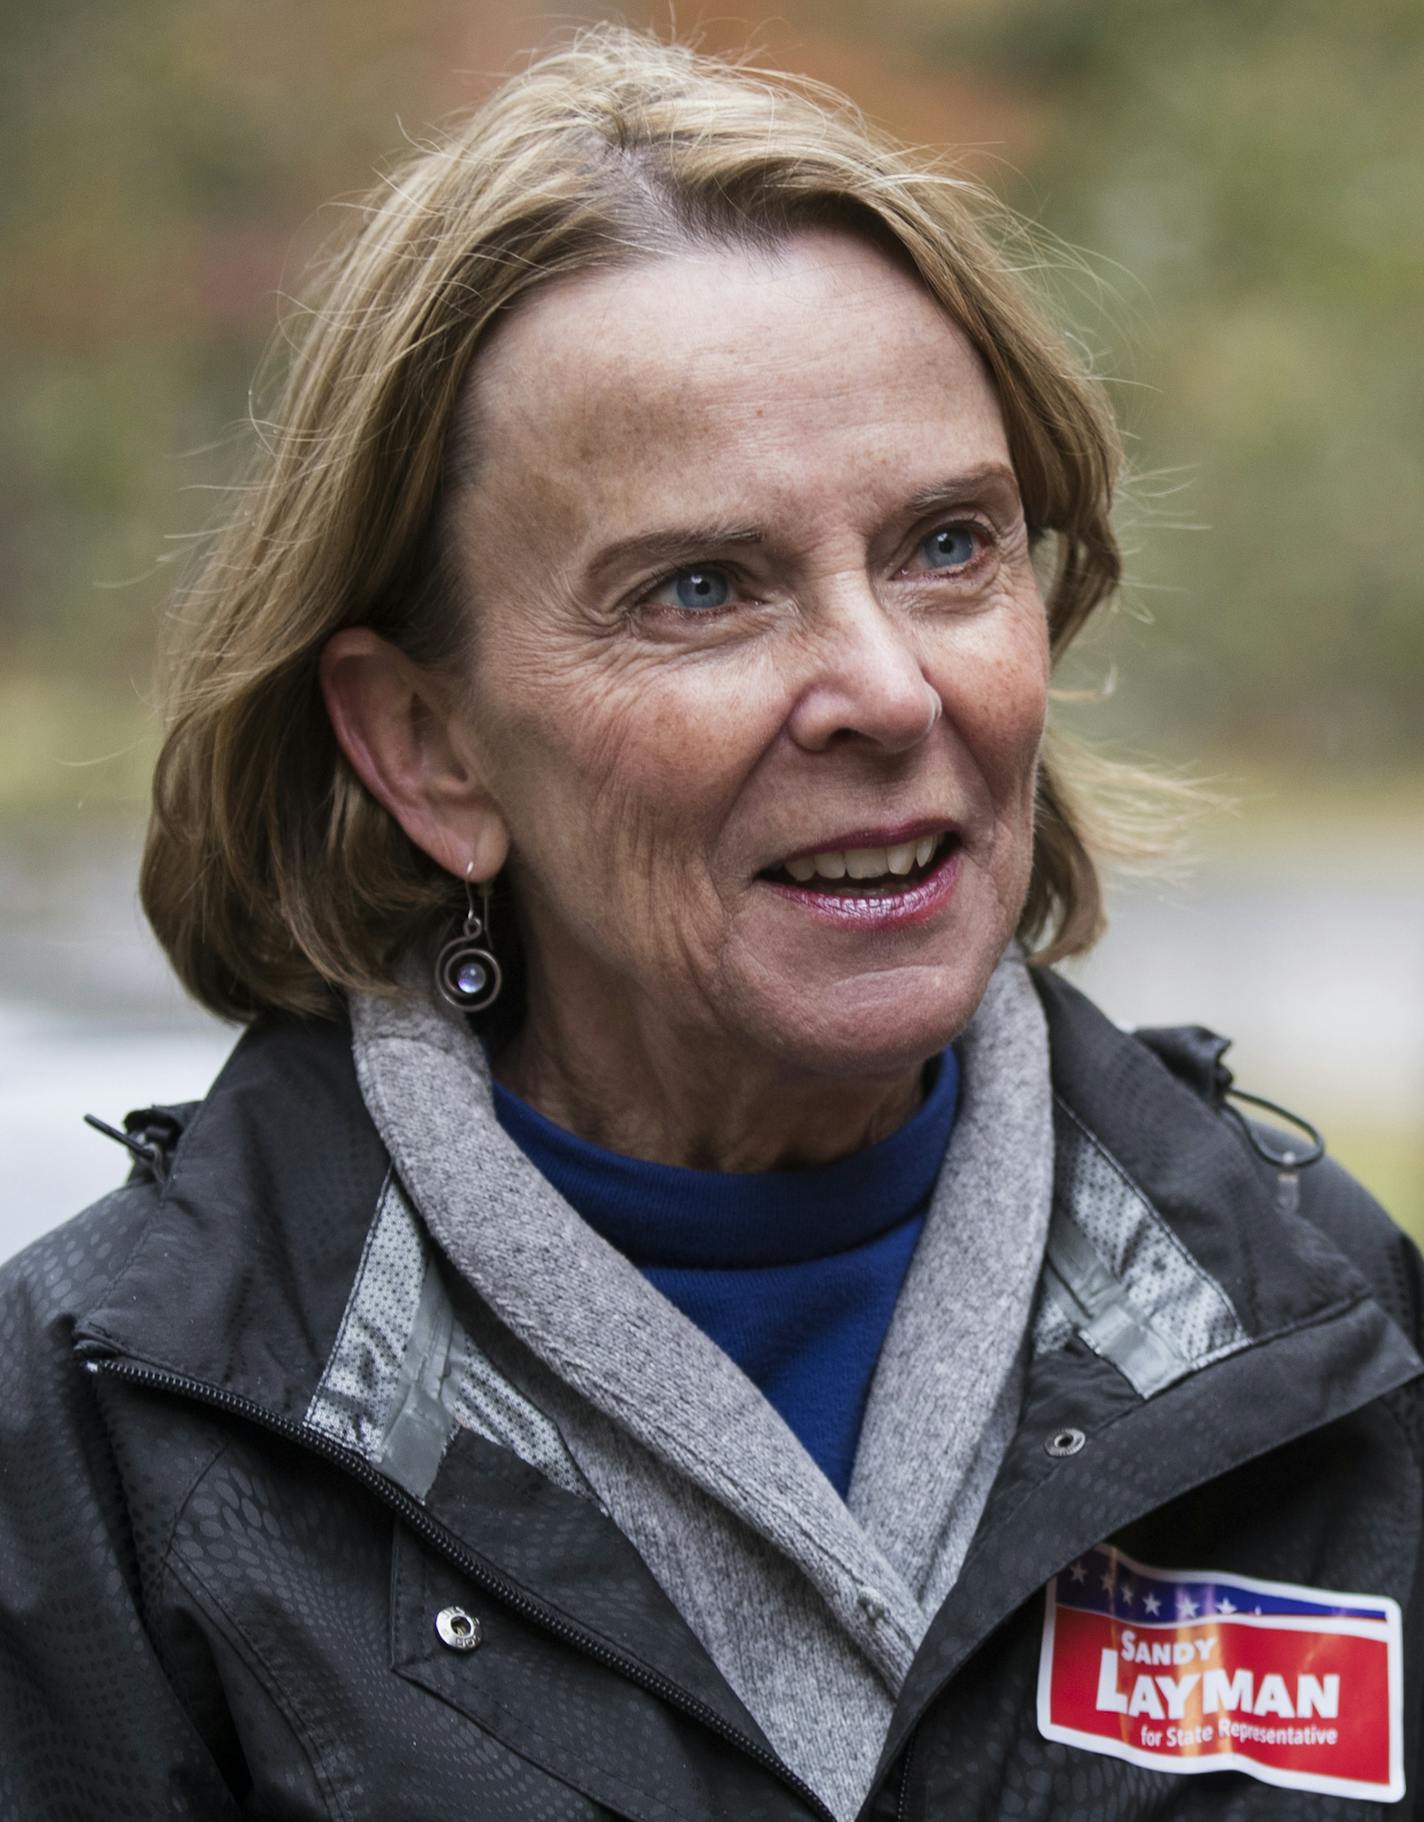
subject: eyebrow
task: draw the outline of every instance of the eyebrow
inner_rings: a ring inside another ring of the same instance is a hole
[[[669,569],[708,558],[715,550],[764,543],[767,535],[761,528],[729,522],[715,522],[704,525],[656,529],[621,539],[599,549],[587,566],[587,579],[598,583],[612,572],[627,566],[652,564]],[[961,504],[990,485],[1008,491],[1018,500],[1018,482],[1012,469],[1001,463],[987,463],[946,478],[917,491],[904,504],[909,514],[918,517],[937,509]]]
[[[917,516],[944,507],[959,504],[988,487],[996,487],[1010,492],[1017,502],[1020,497],[1017,477],[1011,468],[1001,463],[986,463],[935,483],[912,494],[906,504],[910,512]]]
[[[587,572],[590,580],[600,580],[612,571],[627,566],[651,563],[670,568],[706,558],[711,550],[761,543],[766,535],[757,527],[721,522],[704,525],[658,529],[619,540],[600,549],[589,563]]]

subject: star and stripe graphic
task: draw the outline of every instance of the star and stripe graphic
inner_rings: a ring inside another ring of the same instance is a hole
[[[1078,1608],[1151,1624],[1170,1625],[1216,1615],[1312,1615],[1386,1622],[1388,1609],[1379,1602],[1356,1601],[1355,1597],[1322,1597],[1319,1591],[1283,1586],[1278,1593],[1271,1584],[1251,1583],[1219,1571],[1184,1573],[1138,1568],[1107,1546],[1085,1552],[1059,1579],[1059,1598]]]

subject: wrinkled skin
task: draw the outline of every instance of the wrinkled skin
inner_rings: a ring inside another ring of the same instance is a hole
[[[340,634],[325,654],[327,698],[348,754],[413,836],[455,874],[509,869],[530,962],[529,1016],[497,1070],[553,1119],[621,1151],[712,1168],[768,1168],[828,1158],[884,1135],[915,1106],[922,1064],[964,1028],[1014,930],[1030,877],[1035,773],[1049,678],[1046,622],[996,394],[969,343],[915,280],[880,251],[844,232],[801,232],[773,254],[707,249],[556,283],[519,308],[486,348],[464,407],[476,462],[450,514],[455,558],[475,628],[466,696],[440,696],[368,632]],[[963,846],[954,894],[926,923],[890,930],[833,927],[758,876],[790,853],[928,817],[957,827]],[[690,534],[654,552],[612,547],[669,529]],[[928,543],[942,527],[959,528],[944,548],[973,557],[945,568]]]

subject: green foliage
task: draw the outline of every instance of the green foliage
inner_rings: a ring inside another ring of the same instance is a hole
[[[1154,531],[1150,498],[1129,599],[1156,623],[1129,644],[1129,701],[1116,718],[1134,733],[1173,731],[1185,751],[1207,738],[1244,752],[1351,766],[1418,755],[1415,706],[1424,653],[1424,622],[1411,538],[1424,492],[1424,376],[1415,347],[1424,304],[1423,13],[1409,0],[1352,9],[1293,1],[1192,0],[1191,4],[1009,2],[939,26],[926,40],[933,55],[972,54],[1004,78],[1032,83],[1044,99],[1047,127],[1017,198],[1067,239],[1092,249],[1118,300],[1115,312],[1085,325],[1114,376],[1137,470],[1172,483]]]

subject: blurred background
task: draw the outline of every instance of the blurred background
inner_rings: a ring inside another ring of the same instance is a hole
[[[692,4],[556,12],[511,0],[129,0],[125,6],[16,0],[0,23],[4,369],[0,451],[0,1137],[12,1190],[0,1215],[0,1258],[121,1178],[124,1159],[79,1118],[202,1093],[235,1036],[183,1001],[138,913],[134,878],[155,736],[150,657],[176,569],[243,446],[250,374],[307,259],[388,154],[579,20],[619,16],[833,82],[904,138],[950,148],[970,171],[1087,258],[1042,277],[1111,386],[1137,477],[1124,517],[1131,582],[1075,662],[1061,718],[1113,751],[1190,766],[1236,798],[1197,832],[1195,870],[1179,882],[1117,883],[1108,939],[1076,976],[1124,1023],[1200,1022],[1232,1035],[1239,1082],[1303,1111],[1404,1224],[1424,1238],[1424,620],[1416,538],[1424,492],[1424,128],[1424,8],[1403,0],[1350,9],[1302,0],[803,0],[729,14]]]

